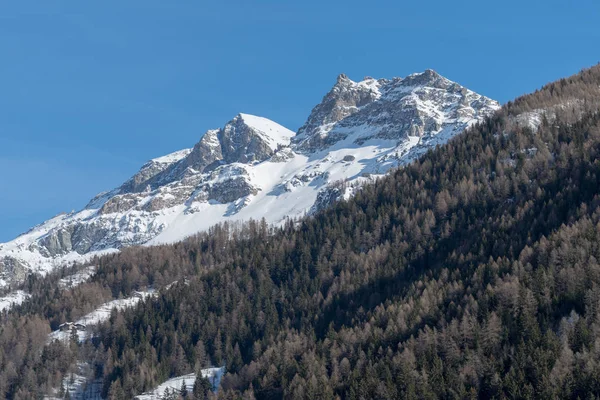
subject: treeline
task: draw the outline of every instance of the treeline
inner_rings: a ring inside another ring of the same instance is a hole
[[[558,114],[560,119],[564,122],[574,122],[578,120],[583,113],[593,112],[597,111],[600,104],[600,88],[597,84],[598,76],[598,65],[592,68],[583,70],[578,74],[550,83],[537,90],[532,94],[526,95],[509,102],[503,107],[503,111],[510,116],[515,116],[525,113],[539,111],[544,111],[550,115]]]
[[[514,125],[514,115],[527,110],[560,106],[579,98],[587,105],[600,103],[592,93],[600,86],[600,67],[595,67],[509,104],[494,116],[390,176],[360,190],[356,196],[314,216],[272,231],[262,222],[251,222],[239,230],[224,225],[175,245],[132,249],[95,260],[100,270],[90,283],[66,292],[32,280],[46,297],[23,306],[4,323],[14,325],[19,318],[37,318],[48,327],[83,312],[100,298],[122,296],[147,285],[159,287],[178,281],[154,299],[124,313],[114,313],[91,343],[69,345],[65,363],[84,360],[94,366],[94,377],[103,380],[103,396],[114,399],[129,399],[172,377],[213,365],[228,367],[218,396],[224,398],[348,398],[592,398],[600,395],[600,187],[600,115],[596,106],[572,110],[565,121],[559,112],[542,120],[537,131]],[[34,358],[5,380],[7,397],[22,398],[41,392],[35,384],[54,381],[35,372],[28,381],[24,374],[37,367],[58,377],[70,366],[45,365],[46,359]],[[91,301],[86,288],[95,288],[98,299]],[[0,339],[13,335],[3,326]]]

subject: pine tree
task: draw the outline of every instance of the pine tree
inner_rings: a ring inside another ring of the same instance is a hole
[[[212,389],[212,385],[208,378],[204,377],[201,373],[197,375],[195,383],[194,382],[193,393],[195,398],[203,400],[207,398]]]
[[[182,383],[179,393],[181,397],[186,398],[188,394],[187,386],[185,380],[183,380]]]

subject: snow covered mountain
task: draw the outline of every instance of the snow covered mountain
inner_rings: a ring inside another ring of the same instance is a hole
[[[404,78],[380,79],[367,78],[356,83],[342,74],[333,87],[313,110],[305,124],[295,133],[268,119],[240,113],[222,128],[207,131],[194,147],[151,160],[117,189],[97,195],[82,211],[56,216],[10,242],[0,244],[0,287],[9,283],[22,281],[30,271],[43,273],[63,263],[82,260],[91,255],[114,251],[125,246],[175,242],[220,222],[264,218],[271,223],[281,223],[287,218],[309,214],[342,198],[348,198],[358,186],[414,159],[431,147],[444,143],[455,135],[500,108],[497,102],[466,89],[430,70]]]

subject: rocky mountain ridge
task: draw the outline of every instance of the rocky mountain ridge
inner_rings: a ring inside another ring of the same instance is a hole
[[[397,167],[413,160],[429,148],[444,143],[470,125],[480,121],[500,107],[497,102],[468,90],[431,70],[404,78],[380,79],[367,78],[357,83],[342,74],[333,87],[313,110],[297,134],[268,119],[240,113],[221,128],[207,131],[193,147],[150,160],[133,176],[116,189],[98,195],[81,211],[57,216],[39,225],[12,241],[0,245],[0,285],[22,280],[30,272],[44,273],[62,264],[132,245],[173,242],[221,222],[264,218],[270,223],[278,224],[290,217],[297,217],[315,212],[337,200],[350,196],[357,187]]]

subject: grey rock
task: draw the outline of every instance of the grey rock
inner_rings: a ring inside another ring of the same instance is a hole
[[[73,230],[72,237],[72,244],[75,251],[80,254],[84,254],[92,250],[100,250],[108,247],[101,245],[107,235],[108,229],[99,224],[93,223],[87,223],[85,224],[76,225]]]
[[[269,144],[264,132],[260,132],[255,128],[247,124],[240,113],[220,129],[207,131],[200,141],[195,145],[189,155],[177,162],[169,166],[146,181],[138,185],[138,189],[150,185],[152,190],[172,182],[180,180],[187,175],[213,171],[220,166],[237,162],[244,163],[251,163],[264,161],[273,155],[274,151]]]
[[[272,162],[286,162],[290,160],[295,157],[295,154],[292,149],[288,148],[282,148],[274,153],[271,157],[270,160]]]
[[[149,179],[139,186],[140,188],[148,186],[153,190],[168,184],[185,178],[190,175],[203,172],[206,168],[219,162],[223,157],[220,140],[219,141],[220,130],[210,130],[205,133],[200,141],[195,145],[190,153],[184,158],[170,165],[162,171]]]
[[[240,116],[237,116],[224,127],[219,133],[219,139],[221,144],[223,155],[223,159],[227,164],[235,162],[247,163],[264,161],[270,157],[274,153],[264,138],[254,129],[248,126]]]
[[[54,257],[66,254],[72,251],[75,251],[80,254],[84,254],[88,252],[93,248],[101,249],[105,247],[98,244],[104,240],[107,233],[107,229],[98,224],[92,223],[85,223],[83,224],[71,225],[54,230],[50,232],[39,241],[39,245],[50,257]]]
[[[131,178],[124,183],[118,190],[119,193],[127,193],[147,191],[153,178],[169,168],[188,155],[193,151],[186,149],[156,159],[150,160]]]
[[[205,190],[208,199],[217,201],[221,203],[229,203],[249,195],[255,195],[258,193],[258,189],[250,184],[244,177],[238,177],[207,186]]]
[[[29,272],[29,267],[26,263],[21,261],[14,257],[6,256],[0,260],[0,277],[15,282],[20,282],[24,281],[27,276]]]
[[[145,190],[148,185],[148,181],[155,176],[166,169],[169,165],[168,164],[158,163],[151,161],[146,164],[131,178],[122,185],[120,189],[122,193],[135,192],[139,192]]]
[[[52,257],[65,254],[73,250],[72,237],[72,229],[61,228],[57,230],[52,231],[40,240],[40,246],[46,250]]]
[[[315,214],[319,211],[331,206],[335,203],[339,201],[343,198],[343,188],[338,185],[333,185],[325,187],[318,192],[316,201],[309,211],[309,215]]]
[[[358,85],[352,81],[344,74],[340,74],[335,85],[324,97],[320,104],[314,107],[308,119],[304,125],[299,128],[297,136],[293,138],[293,142],[298,149],[309,149],[322,148],[345,138],[345,135],[339,133],[334,137],[328,137],[323,134],[322,128],[327,125],[336,123],[359,111],[360,108],[374,101],[379,95],[376,89],[378,83],[373,79],[369,80],[370,85]]]
[[[125,194],[123,195],[116,195],[105,202],[99,210],[99,214],[107,214],[123,212],[133,208],[137,205],[139,197],[135,194]]]
[[[350,133],[367,128],[353,140],[358,146],[371,139],[406,140],[408,136],[420,137],[437,133],[447,125],[460,130],[466,126],[456,122],[461,118],[465,120],[488,115],[500,106],[497,102],[473,92],[441,76],[431,69],[422,73],[411,75],[403,79],[399,78],[374,80],[369,78],[361,82],[354,82],[343,76],[339,77],[335,86],[313,110],[306,124],[302,126],[293,140],[294,150],[306,153],[322,150],[348,137]]]
[[[188,201],[193,192],[193,187],[183,185],[170,188],[169,192],[163,192],[159,191],[148,201],[139,209],[146,211],[153,212],[183,204]]]

